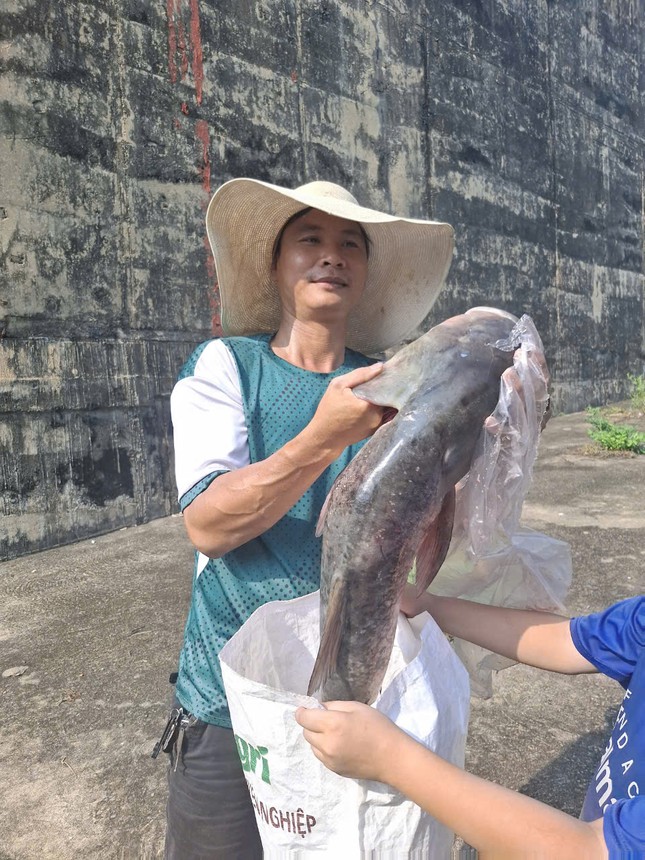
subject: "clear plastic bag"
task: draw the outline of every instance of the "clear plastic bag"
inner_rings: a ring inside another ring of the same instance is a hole
[[[430,587],[431,592],[442,596],[463,597],[477,602],[511,607],[561,611],[573,575],[569,544],[519,525],[523,504],[532,479],[542,424],[548,405],[548,373],[544,363],[541,339],[530,317],[520,317],[507,343],[497,345],[508,350],[520,344],[515,352],[513,366],[501,377],[499,403],[481,433],[470,470],[458,487],[453,537],[447,559]],[[473,694],[484,697],[492,696],[492,671],[512,665],[511,661],[472,644],[454,640],[455,649],[469,671]]]

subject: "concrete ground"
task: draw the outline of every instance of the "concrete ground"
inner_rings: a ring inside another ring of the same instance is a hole
[[[171,691],[167,676],[175,668],[189,596],[192,556],[180,515],[0,564],[0,860],[29,860],[81,858],[142,860],[161,856],[164,830],[165,758],[153,761],[149,754],[163,726]],[[555,417],[545,430],[523,523],[571,543],[575,576],[567,605],[572,615],[597,610],[621,598],[645,592],[645,458],[589,455],[584,414]],[[474,701],[466,765],[475,772],[576,814],[621,697],[619,686],[596,675],[571,679],[516,666],[497,674],[493,698]]]

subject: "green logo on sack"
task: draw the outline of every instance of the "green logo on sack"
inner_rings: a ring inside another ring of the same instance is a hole
[[[261,779],[268,784],[270,784],[269,765],[267,756],[268,748],[260,746],[256,747],[251,744],[236,734],[234,735],[240,760],[244,771],[247,772],[256,772],[256,765],[261,761]]]

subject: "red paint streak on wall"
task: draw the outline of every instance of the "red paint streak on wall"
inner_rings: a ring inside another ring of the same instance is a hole
[[[181,7],[184,0],[167,0],[169,66],[170,80],[174,83],[185,78],[188,72],[189,66],[192,66],[196,100],[197,104],[201,104],[203,93],[203,54],[201,36],[199,8],[199,0],[189,0],[190,6],[190,22],[187,44],[186,31],[181,15]],[[177,63],[179,58],[180,74],[178,74]],[[189,58],[189,49],[192,55],[192,63]]]
[[[184,80],[189,70],[189,49],[192,57],[191,63],[195,89],[195,99],[198,105],[202,104],[203,90],[203,61],[199,9],[199,0],[189,0],[190,20],[187,45],[186,32],[181,16],[181,6],[187,0],[167,0],[169,71],[171,84]],[[219,293],[215,263],[207,234],[204,238],[207,274],[210,286],[208,295],[211,314],[211,329],[215,336],[222,336]],[[202,148],[199,170],[202,187],[205,193],[204,208],[208,207],[211,191],[210,136],[207,120],[200,119],[195,122],[195,135]],[[184,116],[189,116],[187,102],[181,101],[181,111]],[[175,128],[180,129],[180,121],[175,117],[174,124]]]
[[[196,100],[199,105],[202,101],[203,79],[203,58],[201,38],[199,10],[198,0],[190,0],[190,8],[191,14],[190,27],[191,39],[193,51],[193,73],[195,84],[196,96]]]
[[[169,57],[168,61],[170,80],[174,84],[177,80],[177,68],[175,58],[177,47],[177,37],[174,19],[175,13],[174,0],[167,0],[168,39],[168,47]]]
[[[207,195],[210,197],[211,190],[210,181],[210,158],[209,154],[210,142],[208,123],[204,120],[198,120],[195,125],[195,131],[196,137],[202,142],[202,165],[200,172],[202,179],[202,186]]]

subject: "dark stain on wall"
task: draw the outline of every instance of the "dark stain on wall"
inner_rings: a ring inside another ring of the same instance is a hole
[[[211,193],[222,182],[240,174],[291,186],[319,177],[345,184],[363,203],[407,215],[450,221],[456,229],[457,249],[447,284],[427,324],[482,302],[532,314],[545,342],[557,408],[571,410],[624,396],[627,372],[643,372],[644,339],[643,258],[645,14],[641,0],[546,2],[542,0],[424,0],[349,0],[345,2],[237,0],[225,5],[196,0],[98,0],[94,3],[44,1],[13,5],[2,14],[6,49],[0,63],[0,558],[8,558],[176,512],[168,399],[177,372],[195,344],[221,331],[214,262],[205,237],[204,216]]]
[[[100,507],[111,504],[118,496],[124,495],[133,499],[134,491],[134,482],[128,449],[121,447],[101,451],[98,446],[81,458],[75,457],[65,464],[58,464],[56,471],[57,484],[61,492],[69,481],[72,485],[72,491],[85,498],[88,504]]]

